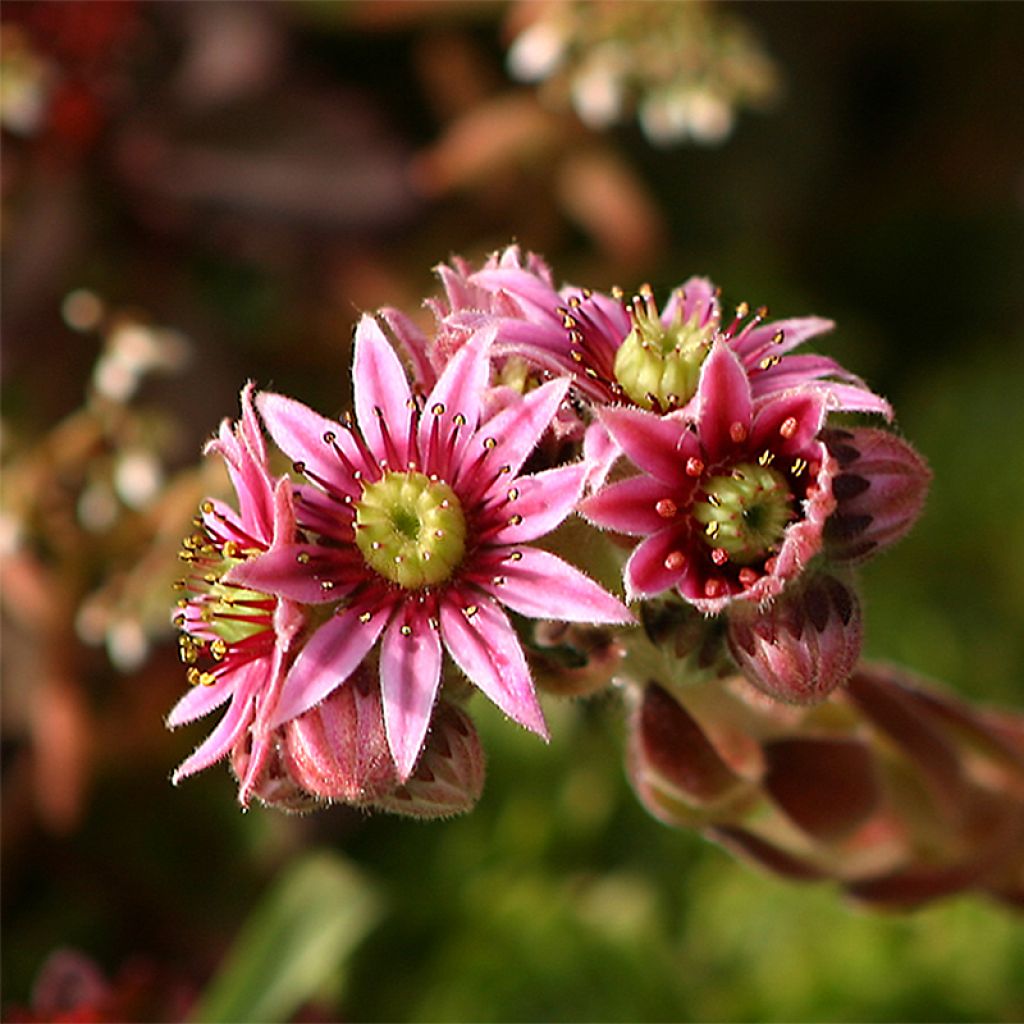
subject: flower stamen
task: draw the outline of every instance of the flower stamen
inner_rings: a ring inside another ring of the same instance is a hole
[[[792,495],[785,476],[765,466],[744,463],[734,468],[729,475],[710,477],[702,486],[703,497],[694,503],[692,514],[696,521],[704,525],[702,536],[713,547],[711,560],[720,567],[730,560],[740,565],[753,563],[775,549],[781,541],[785,528],[794,515]]]

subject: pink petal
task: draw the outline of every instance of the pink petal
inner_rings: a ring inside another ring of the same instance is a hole
[[[763,446],[777,452],[798,454],[802,452],[814,438],[823,425],[826,413],[823,395],[818,391],[800,390],[773,396],[758,405],[751,430],[749,443],[752,451],[760,452]]]
[[[761,357],[771,355],[781,356],[802,344],[811,338],[832,330],[835,325],[833,321],[815,316],[808,316],[781,320],[763,324],[739,335],[730,342],[732,348],[748,366],[753,367]],[[782,331],[782,339],[779,343],[771,340]]]
[[[489,456],[491,467],[508,466],[509,470],[503,475],[508,479],[513,478],[531,453],[558,410],[569,386],[569,380],[562,379],[548,382],[526,395],[522,400],[504,408],[494,416],[481,425],[477,435],[478,443],[493,437],[496,443]]]
[[[469,284],[466,274],[468,267],[463,265],[463,261],[459,259],[455,266],[441,264],[433,269],[440,280],[451,310],[461,309],[473,305],[476,297],[475,290]]]
[[[172,783],[176,785],[183,779],[210,766],[227,755],[251,720],[252,714],[253,695],[251,691],[243,695],[239,693],[231,703],[227,711],[218,724],[206,739],[175,771],[172,776]]]
[[[326,590],[320,586],[321,579],[336,580],[348,575],[342,553],[318,544],[279,544],[265,553],[233,567],[224,577],[224,582],[238,585],[261,593],[282,596],[301,603],[312,604],[337,601],[346,591],[335,588]]]
[[[527,548],[520,551],[521,559],[503,562],[504,583],[489,582],[484,586],[496,599],[518,613],[533,618],[550,618],[565,621],[595,623],[624,623],[632,621],[632,616],[622,604],[582,572],[551,553],[539,549]]]
[[[226,535],[226,540],[239,540],[248,546],[249,540],[245,528],[237,512],[230,506],[216,498],[209,498],[210,511],[202,511],[201,515],[208,530],[214,535],[219,534]]]
[[[517,478],[512,488],[519,497],[503,504],[500,514],[508,517],[509,524],[495,534],[490,543],[501,545],[524,543],[545,535],[561,524],[573,509],[581,493],[585,468],[581,462]]]
[[[563,304],[560,296],[545,282],[533,274],[523,270],[513,269],[484,269],[479,271],[470,278],[470,282],[491,292],[505,291],[514,297],[528,316],[532,311],[534,318],[557,320],[556,308]]]
[[[746,438],[750,425],[752,410],[751,389],[746,371],[725,342],[716,343],[702,367],[697,396],[698,432],[709,462],[714,463],[724,458]]]
[[[687,573],[687,567],[669,569],[664,563],[670,554],[677,551],[685,553],[686,547],[676,529],[665,529],[642,541],[633,552],[626,565],[624,571],[627,599],[631,601],[640,598],[653,597],[677,585],[682,577]]]
[[[596,491],[603,485],[614,464],[621,454],[621,450],[602,422],[595,422],[588,427],[584,436],[583,457],[588,468],[584,487],[589,491]]]
[[[314,533],[332,535],[338,531],[339,523],[339,504],[313,485],[292,483],[292,495],[298,521],[304,529],[310,530]]]
[[[362,433],[372,451],[381,459],[388,460],[390,456],[389,446],[384,443],[382,424],[398,452],[398,465],[391,468],[404,468],[408,461],[408,429],[411,412],[409,406],[411,397],[405,371],[400,360],[378,325],[369,315],[363,315],[356,329],[352,373],[356,418]]]
[[[658,514],[656,506],[664,499],[669,499],[681,505],[683,492],[679,487],[667,484],[652,477],[639,475],[608,485],[594,495],[584,500],[579,507],[579,513],[597,526],[626,534],[643,536],[657,532],[667,525],[666,518]]]
[[[569,357],[565,328],[558,324],[537,324],[527,320],[503,318],[496,323],[495,354],[522,353],[536,366],[547,371],[563,374],[576,371],[576,365]],[[492,317],[483,316],[476,318],[485,322]]]
[[[383,638],[380,661],[381,690],[387,739],[402,782],[411,774],[424,743],[440,680],[442,648],[438,630],[429,625],[424,615],[404,617],[400,614],[395,616]],[[410,630],[407,636],[403,633],[404,629]]]
[[[217,435],[205,443],[202,454],[207,455],[214,453],[220,454],[227,462],[237,464],[241,461],[242,453],[242,448],[232,428],[231,420],[226,417],[219,424]]]
[[[192,686],[178,701],[167,717],[166,722],[167,727],[172,729],[193,721],[210,713],[230,698],[235,691],[235,685],[221,678],[215,686]]]
[[[293,487],[289,478],[283,477],[278,479],[273,495],[273,523],[272,538],[275,543],[288,543],[295,537],[296,529],[296,523],[293,498]]]
[[[826,356],[806,354],[789,356],[772,366],[763,370],[753,367],[752,386],[755,396],[766,393],[785,390],[828,376],[864,385],[861,381],[835,360]]]
[[[662,313],[662,322],[668,324],[674,320],[679,307],[682,302],[682,322],[689,323],[696,315],[698,326],[704,326],[710,320],[720,320],[720,307],[716,292],[716,287],[708,278],[695,276],[690,278],[678,288],[674,290]]]
[[[269,723],[276,709],[285,677],[286,649],[281,643],[275,647],[267,672],[254,692],[255,703],[251,728],[252,740],[247,764],[240,778],[238,799],[241,806],[248,807],[265,768],[277,745],[276,733]]]
[[[243,388],[240,399],[242,414],[238,429],[238,435],[241,442],[246,446],[253,461],[260,465],[264,465],[267,457],[265,439],[254,408],[253,397],[255,390],[255,382],[249,381]]]
[[[429,358],[429,350],[430,344],[426,336],[408,316],[399,310],[386,306],[378,314],[402,349],[411,364],[415,382],[426,391],[434,385],[436,376]]]
[[[885,399],[871,391],[864,382],[829,357],[813,355],[787,356],[775,367],[754,373],[751,379],[753,394],[757,398],[800,387],[812,388],[826,395],[831,409],[879,414],[890,420],[894,411]],[[825,377],[835,377],[840,381],[819,379]]]
[[[285,681],[279,703],[270,724],[272,728],[281,725],[317,704],[336,688],[344,683],[371,649],[390,618],[391,608],[377,608],[364,623],[360,620],[361,608],[356,606],[348,608],[319,627],[299,654]]]
[[[827,395],[829,408],[837,410],[871,413],[882,415],[888,422],[893,419],[894,413],[891,405],[887,400],[864,387],[827,381],[818,383],[817,387]]]
[[[624,308],[621,301],[599,292],[594,292],[586,299],[583,308],[588,318],[601,333],[602,339],[613,351],[617,349],[632,327],[629,315]]]
[[[685,459],[680,458],[679,448],[687,432],[687,423],[672,417],[663,417],[634,407],[605,407],[597,410],[600,422],[606,427],[612,437],[635,465],[660,480],[672,483],[681,483],[685,478]]]
[[[336,444],[357,467],[363,467],[364,460],[345,428],[338,422],[321,416],[302,403],[275,393],[263,392],[257,396],[257,403],[267,429],[276,445],[293,461],[302,463],[340,492],[355,492],[348,474],[329,443],[325,439],[325,435],[333,435]]]
[[[481,593],[478,601],[465,595],[450,591],[441,607],[441,627],[443,640],[453,659],[471,681],[515,721],[546,739],[548,732],[521,647],[515,632],[504,613],[486,596]]]
[[[302,605],[286,598],[277,601],[272,618],[277,650],[290,650],[296,638],[305,628],[308,623],[308,618],[305,610]]]
[[[218,453],[224,460],[233,486],[238,496],[241,514],[238,518],[247,533],[262,540],[269,540],[273,529],[272,481],[266,465],[266,455],[261,432],[251,404],[251,384],[242,393],[242,418],[236,425],[225,419],[221,424],[218,437],[205,446],[204,453]]]
[[[434,466],[428,454],[436,422],[440,427],[441,448],[445,448],[453,432],[458,430],[453,459],[457,466],[480,420],[483,396],[487,386],[490,369],[490,349],[494,336],[492,328],[477,333],[457,351],[447,365],[425,403],[419,427],[419,448],[428,466],[426,473],[437,467],[447,475],[449,466]],[[461,427],[456,424],[456,416],[463,421]]]

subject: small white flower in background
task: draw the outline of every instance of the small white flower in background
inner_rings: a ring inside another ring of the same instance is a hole
[[[552,18],[535,22],[524,30],[514,41],[508,52],[507,59],[509,71],[517,79],[530,82],[542,80],[555,71],[562,62],[565,54],[567,39],[567,27]]]
[[[699,89],[668,90],[651,94],[639,107],[638,115],[642,130],[652,143],[666,145],[690,139],[699,143],[712,145],[722,142],[731,132],[734,122],[733,110],[728,103],[710,91]]]
[[[515,38],[508,52],[508,71],[519,80],[538,83],[541,98],[555,108],[571,107],[584,124],[599,131],[636,114],[645,136],[657,146],[688,142],[714,146],[730,136],[738,109],[768,105],[777,91],[776,67],[741,21],[711,4],[692,2],[683,3],[571,2],[518,4],[513,9],[512,20],[530,21]]]
[[[595,48],[573,79],[571,88],[573,105],[580,119],[591,128],[600,129],[608,127],[621,119],[625,103],[628,54],[618,43],[609,43]]]
[[[140,448],[126,450],[118,456],[114,476],[115,488],[120,499],[130,508],[142,509],[158,494],[163,483],[163,469],[155,454],[145,449]]]

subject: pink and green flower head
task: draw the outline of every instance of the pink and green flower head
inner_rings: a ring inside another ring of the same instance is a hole
[[[387,740],[402,779],[410,776],[422,748],[441,681],[443,649],[470,680],[515,721],[544,736],[547,731],[520,643],[505,608],[525,616],[594,622],[627,622],[627,609],[577,569],[531,544],[558,526],[572,510],[581,492],[585,467],[580,463],[525,475],[521,468],[564,400],[568,381],[550,381],[485,419],[491,332],[478,333],[452,356],[425,401],[414,398],[401,363],[375,322],[366,316],[357,327],[353,371],[356,417],[332,422],[290,398],[266,392],[257,399],[267,430],[310,484],[297,485],[297,517],[308,542],[277,541],[269,552],[237,568],[235,578],[245,586],[305,603],[336,603],[336,610],[307,641],[287,677],[273,723],[278,726],[315,705],[343,683],[379,642],[379,674]]]
[[[205,500],[195,523],[196,531],[184,540],[181,555],[189,570],[177,587],[189,596],[182,598],[174,620],[181,631],[179,646],[192,689],[181,698],[167,718],[171,728],[193,721],[228,703],[227,711],[209,737],[174,771],[174,783],[219,761],[251,730],[251,753],[246,774],[240,781],[239,800],[247,805],[273,746],[268,720],[281,688],[289,658],[304,624],[304,613],[293,603],[240,584],[233,578],[238,569],[277,543],[295,538],[295,521],[288,480],[275,480],[268,471],[266,449],[252,403],[252,384],[241,392],[242,416],[236,425],[225,421],[205,450],[223,457],[238,499],[238,512],[218,500]]]
[[[468,279],[473,286],[493,292],[492,307],[499,298],[518,307],[518,315],[500,314],[497,351],[517,352],[547,372],[571,376],[579,393],[598,404],[630,404],[662,413],[687,407],[696,393],[701,368],[717,340],[729,345],[750,377],[755,399],[804,386],[827,394],[831,409],[877,413],[891,418],[890,405],[828,356],[788,354],[810,339],[832,329],[833,321],[812,316],[768,322],[766,308],[752,313],[746,302],[739,305],[731,322],[724,324],[718,289],[706,278],[692,277],[674,291],[660,312],[649,285],[630,297],[615,289],[611,295],[573,287],[554,290],[547,267],[522,266],[499,259],[491,262]],[[480,326],[486,319],[469,311],[455,311],[447,318],[453,325]]]
[[[449,262],[438,265],[434,270],[441,283],[443,295],[427,299],[424,304],[432,313],[435,321],[433,334],[429,337],[402,311],[388,307],[380,310],[380,317],[407,358],[417,386],[429,390],[454,354],[480,329],[496,318],[516,319],[522,316],[522,308],[511,295],[474,282],[473,275],[479,270],[463,257],[455,256]],[[553,290],[551,271],[542,258],[530,252],[522,253],[518,246],[513,245],[488,257],[482,269],[517,270],[537,278]]]
[[[817,436],[826,416],[826,398],[820,391],[800,390],[754,399],[750,378],[730,345],[718,340],[701,368],[693,419],[624,406],[600,409],[599,421],[640,472],[603,488],[581,504],[581,512],[596,525],[642,538],[625,565],[626,593],[632,598],[651,597],[673,588],[702,612],[717,613],[737,599],[761,602],[775,598],[821,548],[823,526],[836,505],[830,486],[836,463]]]

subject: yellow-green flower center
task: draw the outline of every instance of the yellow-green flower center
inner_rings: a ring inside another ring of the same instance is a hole
[[[266,594],[223,582],[223,577],[232,569],[261,552],[257,549],[244,549],[236,542],[215,543],[204,530],[184,538],[179,557],[192,567],[190,575],[176,584],[176,589],[191,590],[195,596],[190,600],[200,609],[202,619],[225,645],[230,645],[242,641],[271,627],[266,607],[273,599]]]
[[[730,474],[711,477],[701,487],[704,497],[695,503],[692,510],[693,519],[705,526],[702,536],[712,548],[723,551],[732,562],[743,565],[752,563],[776,548],[782,538],[786,526],[793,517],[793,498],[785,477],[771,468],[753,463],[742,463],[734,467]]]
[[[219,581],[228,571],[247,559],[225,556],[213,570],[218,581],[210,584],[208,594],[210,600],[204,604],[203,617],[209,624],[212,630],[228,644],[233,644],[266,630],[270,625],[269,619],[263,610],[270,597],[264,593],[225,583]],[[259,615],[260,621],[249,621],[248,616]]]
[[[379,481],[366,485],[356,507],[356,542],[368,565],[386,579],[406,589],[416,589],[445,582],[461,561],[465,550],[466,527],[461,505],[453,490],[444,482],[433,480],[421,472],[388,472]]]
[[[629,310],[633,326],[617,351],[614,363],[615,377],[627,395],[638,405],[647,409],[666,410],[684,405],[696,392],[701,367],[709,351],[714,329],[714,324],[699,326],[696,313],[689,321],[682,321],[682,304],[672,323],[666,326],[659,317],[652,297],[647,293],[634,299]]]

